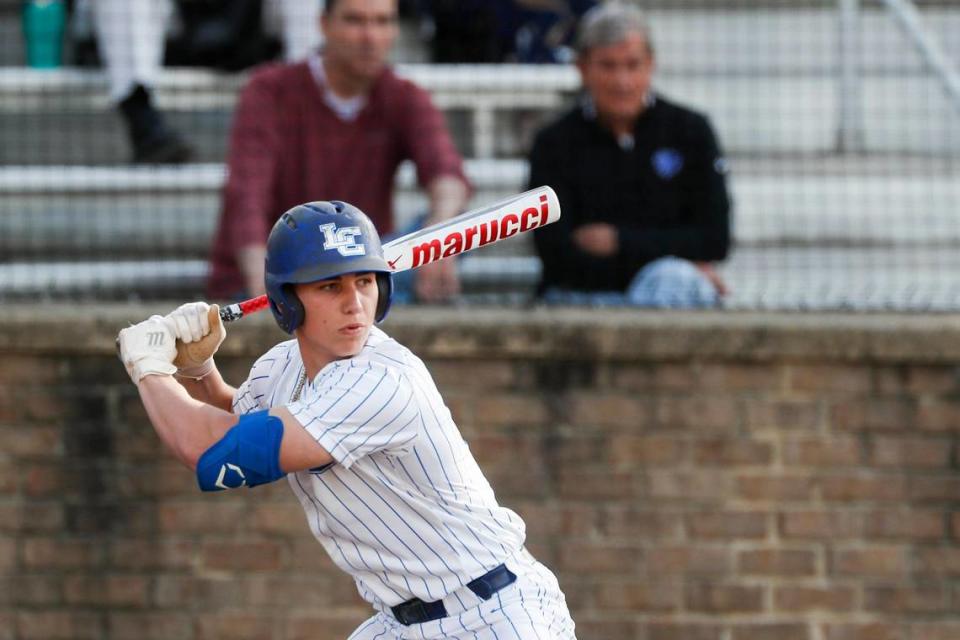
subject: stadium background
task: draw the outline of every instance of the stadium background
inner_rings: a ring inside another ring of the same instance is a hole
[[[659,56],[658,89],[710,113],[730,160],[737,246],[723,270],[733,290],[726,309],[704,314],[541,309],[527,304],[538,267],[524,238],[463,258],[468,294],[456,309],[398,309],[386,328],[424,353],[501,499],[527,517],[532,548],[557,569],[584,638],[735,640],[946,640],[960,637],[960,526],[957,434],[960,405],[957,256],[960,150],[960,7],[954,1],[645,2]],[[163,455],[111,350],[118,327],[199,295],[217,204],[230,108],[243,75],[170,68],[160,81],[160,105],[201,151],[197,165],[164,168],[130,166],[121,123],[106,103],[106,82],[97,68],[26,69],[18,1],[0,5],[0,376],[0,638],[337,638],[365,615],[349,580],[331,569],[284,486],[212,499],[196,494],[187,475]],[[570,67],[452,67],[427,64],[415,24],[407,24],[395,59],[444,107],[482,203],[524,185],[523,155],[532,130],[573,98],[578,78]],[[223,361],[234,380],[279,335],[263,315],[232,326]],[[412,216],[422,204],[407,170],[400,176],[400,216]]]

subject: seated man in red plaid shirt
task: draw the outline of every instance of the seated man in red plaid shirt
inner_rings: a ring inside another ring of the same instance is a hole
[[[240,96],[231,133],[227,176],[219,224],[212,252],[208,295],[213,299],[234,299],[263,294],[265,240],[279,214],[301,202],[333,199],[349,201],[367,213],[382,236],[393,232],[393,189],[397,168],[407,158],[415,164],[419,183],[430,197],[430,212],[424,224],[439,222],[462,211],[469,195],[469,185],[443,117],[425,90],[399,77],[388,67],[387,58],[398,33],[397,0],[327,0],[321,19],[325,45],[301,63],[269,65],[254,73]],[[422,302],[441,302],[460,293],[455,260],[431,263],[416,272],[415,295]]]

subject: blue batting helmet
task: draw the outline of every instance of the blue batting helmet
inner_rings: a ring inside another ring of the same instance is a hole
[[[386,262],[378,234],[371,220],[358,208],[341,201],[315,201],[295,206],[280,216],[268,236],[265,269],[265,285],[271,309],[280,327],[290,334],[304,321],[304,307],[292,289],[294,284],[318,281],[350,273],[375,272],[379,291],[379,298],[375,314],[375,321],[382,321],[388,312],[392,296],[391,270]]]

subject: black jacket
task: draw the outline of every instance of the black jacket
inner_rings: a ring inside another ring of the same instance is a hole
[[[579,105],[537,134],[530,155],[530,187],[549,185],[558,193],[562,219],[535,232],[535,245],[544,267],[540,290],[550,286],[589,291],[624,290],[638,270],[653,259],[669,255],[696,261],[716,261],[726,258],[730,244],[730,202],[725,181],[726,164],[707,118],[657,96],[636,121],[633,148],[622,149],[612,133],[597,123],[588,104]],[[577,249],[571,238],[572,229],[590,222],[607,222],[619,229],[620,252],[611,258],[599,258]]]

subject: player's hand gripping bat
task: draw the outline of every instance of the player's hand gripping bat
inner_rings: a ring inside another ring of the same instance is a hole
[[[440,223],[424,228],[383,244],[384,255],[389,266],[395,272],[413,269],[527,232],[554,222],[560,218],[560,206],[555,192],[548,186],[542,186],[465,213]],[[225,322],[230,322],[268,307],[267,295],[262,296],[226,306],[219,310],[219,316]]]

